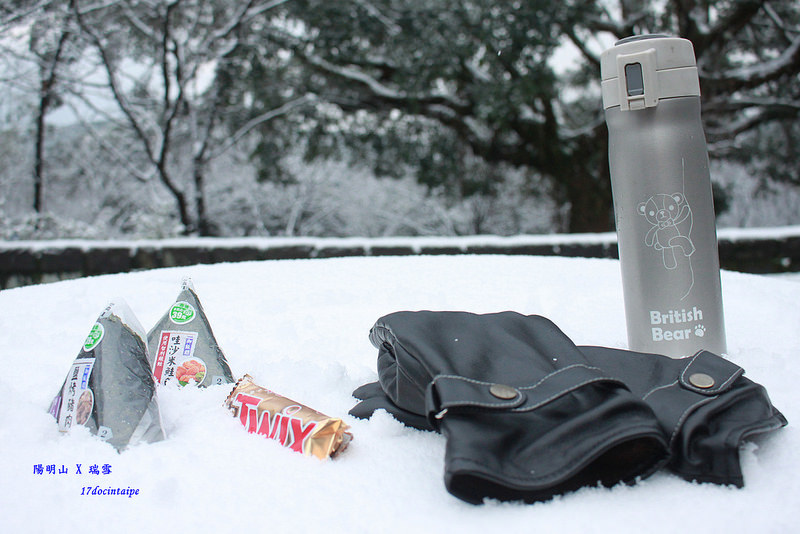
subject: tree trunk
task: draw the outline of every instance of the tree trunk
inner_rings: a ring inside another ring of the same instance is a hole
[[[570,206],[569,220],[567,231],[573,233],[605,232],[614,230],[613,215],[613,205],[607,172],[601,173],[602,177],[585,173],[576,174],[568,178],[566,185],[566,196]]]
[[[46,81],[42,80],[42,86],[40,96],[40,102],[36,118],[35,141],[35,145],[33,169],[33,209],[37,214],[41,214],[44,209],[44,201],[43,197],[44,185],[43,169],[45,133],[45,117],[49,103],[49,93],[46,89]]]
[[[44,212],[44,168],[46,127],[45,118],[53,101],[53,91],[57,81],[57,70],[62,58],[62,53],[66,42],[70,36],[70,32],[64,28],[61,33],[52,58],[48,64],[41,67],[41,79],[39,97],[39,105],[36,120],[34,164],[33,173],[34,189],[33,208],[38,215]]]
[[[582,140],[565,167],[566,172],[562,178],[564,184],[566,199],[570,205],[569,221],[567,231],[571,233],[604,232],[614,230],[613,204],[611,190],[610,173],[608,163],[608,138],[605,126],[595,130],[594,134]]]
[[[180,221],[183,226],[182,234],[187,236],[195,234],[198,231],[196,222],[192,219],[185,193],[176,186],[169,173],[164,162],[160,161],[156,166],[159,173],[159,176],[162,182],[167,188],[175,200],[177,206]]]
[[[194,176],[194,205],[197,215],[197,231],[199,236],[206,237],[216,236],[218,233],[217,229],[213,222],[208,218],[204,188],[204,183],[205,179],[204,172],[204,165],[202,161],[195,161]]]

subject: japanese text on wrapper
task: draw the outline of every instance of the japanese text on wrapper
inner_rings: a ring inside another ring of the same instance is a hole
[[[191,357],[194,353],[197,336],[197,332],[166,331],[162,331],[161,335],[154,367],[154,375],[158,383],[166,384],[175,378],[175,371],[179,363],[184,360]]]
[[[90,415],[93,404],[93,396],[89,386],[89,381],[94,363],[94,358],[76,359],[62,390],[61,399],[61,408],[58,418],[59,430],[65,432],[69,430],[73,424],[84,424]]]

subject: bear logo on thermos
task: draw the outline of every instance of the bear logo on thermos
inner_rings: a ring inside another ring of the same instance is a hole
[[[664,267],[669,270],[673,270],[678,267],[679,257],[689,257],[694,253],[695,248],[690,237],[692,226],[692,212],[683,194],[679,193],[668,194],[657,194],[652,196],[646,201],[639,204],[638,209],[639,213],[644,216],[651,226],[645,237],[645,244],[662,253]]]

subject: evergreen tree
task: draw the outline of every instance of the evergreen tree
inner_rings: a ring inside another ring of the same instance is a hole
[[[796,139],[800,99],[798,77],[800,66],[800,5],[789,1],[726,0],[722,2],[621,0],[617,6],[584,0],[549,1],[425,0],[297,0],[283,5],[284,23],[280,31],[270,30],[263,39],[274,50],[282,50],[302,67],[286,82],[297,90],[298,85],[330,105],[317,107],[309,117],[308,155],[312,157],[345,146],[384,174],[400,174],[409,167],[416,171],[421,182],[445,188],[458,195],[493,192],[498,174],[475,172],[475,156],[491,164],[506,163],[530,168],[550,180],[549,193],[558,204],[569,206],[568,231],[608,231],[613,222],[607,159],[607,136],[599,95],[599,52],[614,41],[633,34],[664,33],[686,37],[694,43],[700,73],[707,132],[713,157],[747,157],[749,161],[759,161],[765,135],[783,145],[777,156],[787,162],[794,149],[786,150],[783,144]],[[580,57],[574,66],[560,65],[558,59],[566,45]]]

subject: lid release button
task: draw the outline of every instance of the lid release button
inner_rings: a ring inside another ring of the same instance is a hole
[[[626,87],[628,96],[640,96],[644,95],[644,83],[642,67],[641,63],[631,63],[624,66],[625,67]]]

